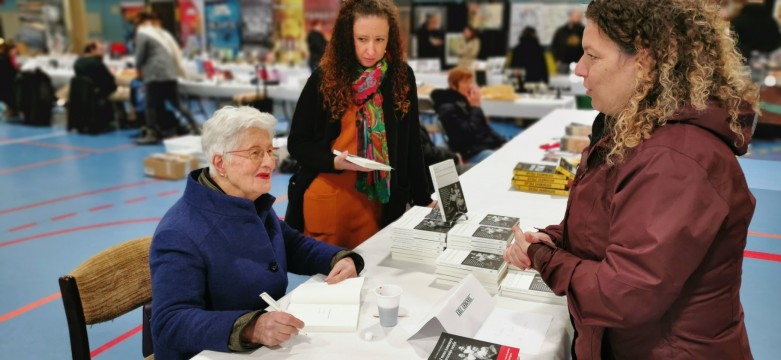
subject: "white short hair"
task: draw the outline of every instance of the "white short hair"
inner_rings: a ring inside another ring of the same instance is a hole
[[[202,137],[202,148],[205,156],[209,163],[210,176],[216,176],[216,171],[212,163],[213,156],[218,154],[226,156],[226,160],[231,161],[231,155],[225,152],[235,150],[241,140],[241,137],[246,130],[253,128],[257,128],[264,131],[268,134],[269,138],[273,140],[275,133],[276,119],[272,114],[261,112],[253,107],[245,106],[238,107],[230,106],[226,106],[214,112],[212,117],[205,122],[203,126]]]

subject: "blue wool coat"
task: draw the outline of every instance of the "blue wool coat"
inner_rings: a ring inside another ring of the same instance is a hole
[[[309,275],[329,272],[332,258],[342,249],[303,235],[280,220],[272,208],[275,198],[267,193],[253,202],[224,194],[201,185],[197,180],[202,170],[195,170],[189,176],[184,194],[163,217],[155,231],[150,252],[153,298],[152,331],[156,359],[190,358],[202,350],[227,351],[233,324],[239,316],[268,306],[258,296],[264,290],[276,299],[284,296],[287,285],[287,272]]]

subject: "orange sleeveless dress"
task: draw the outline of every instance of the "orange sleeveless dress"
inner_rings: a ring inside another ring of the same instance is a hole
[[[356,185],[358,172],[352,171],[344,171],[340,173],[320,173],[304,193],[303,213],[305,224],[304,234],[318,239],[327,243],[351,249],[357,246],[379,231],[382,207],[379,202],[369,200],[367,195],[356,190]],[[357,106],[352,105],[345,113],[341,120],[341,133],[335,140],[332,148],[342,151],[347,150],[351,154],[357,154],[356,128],[355,126]]]

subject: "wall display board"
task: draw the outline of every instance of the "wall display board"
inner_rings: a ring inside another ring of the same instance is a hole
[[[274,44],[273,38],[274,34],[274,17],[273,0],[241,0],[241,18],[242,48],[245,53],[258,53],[262,51],[266,51],[273,48]]]
[[[543,46],[549,46],[551,42],[556,30],[567,22],[569,10],[578,9],[585,12],[587,4],[557,4],[535,3],[511,3],[509,26],[508,48],[511,48],[517,44],[519,36],[523,28],[527,26],[533,26],[537,31],[540,42]]]
[[[204,20],[203,16],[204,12],[202,1],[194,0],[178,0],[179,7],[180,31],[180,43],[182,44],[183,56],[190,57],[195,54],[199,54],[204,48],[204,33],[203,28]]]
[[[241,45],[240,32],[241,21],[240,10],[238,0],[223,0],[221,1],[210,1],[205,4],[205,12],[207,41],[209,51],[217,58],[225,60],[230,60],[237,55]]]

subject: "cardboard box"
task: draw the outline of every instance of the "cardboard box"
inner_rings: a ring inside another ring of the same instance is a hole
[[[145,175],[160,178],[175,180],[184,178],[193,170],[199,168],[199,160],[195,156],[188,155],[165,153],[156,153],[149,156],[144,159],[144,171]]]

